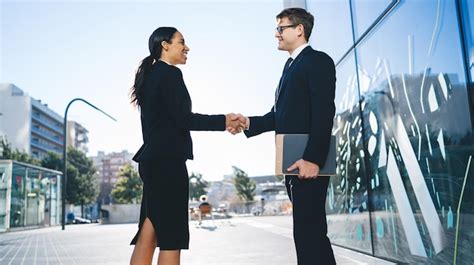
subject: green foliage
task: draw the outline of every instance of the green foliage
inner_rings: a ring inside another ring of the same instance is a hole
[[[87,157],[85,153],[72,147],[68,147],[67,152],[68,152],[67,181],[67,194],[66,199],[68,203],[81,205],[95,202],[99,193],[99,186],[95,174],[96,170],[93,166],[92,160]]]
[[[71,204],[80,205],[93,203],[96,201],[99,191],[98,183],[95,174],[95,169],[93,166],[92,160],[87,157],[86,154],[79,150],[69,146],[67,150],[68,157],[67,158],[68,162],[67,167],[67,178],[66,201]],[[63,171],[63,165],[62,156],[53,152],[49,152],[46,157],[45,156],[41,162],[41,166],[54,170]]]
[[[112,191],[111,196],[119,203],[139,203],[141,199],[143,191],[143,184],[141,179],[138,173],[132,166],[133,165],[128,164],[121,168],[119,178]]]
[[[4,139],[2,138],[0,141],[0,159],[11,159],[12,156],[12,152],[10,144]]]
[[[11,146],[6,139],[1,139],[0,142],[0,159],[13,160],[20,162],[22,162],[35,165],[41,165],[41,161],[38,161],[40,160],[34,158],[27,153],[23,151],[19,151],[18,149],[14,150],[12,150]]]
[[[62,163],[62,156],[59,155],[59,154],[52,152],[48,152],[46,156],[42,159],[41,164],[41,166],[46,168],[55,170],[60,171],[62,171],[63,166]]]
[[[190,183],[189,184],[189,198],[192,199],[199,200],[200,195],[204,195],[207,194],[206,188],[208,187],[208,183],[207,181],[203,179],[202,174],[193,172],[189,178]]]
[[[254,200],[256,185],[255,181],[251,180],[248,176],[249,175],[242,170],[234,166],[233,167],[233,175],[234,185],[237,191],[237,194],[240,199],[245,202],[251,202]]]

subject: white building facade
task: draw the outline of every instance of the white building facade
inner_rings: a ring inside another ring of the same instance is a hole
[[[64,136],[64,131],[63,117],[58,114],[39,100],[34,99],[22,90],[13,84],[0,84],[0,139],[7,140],[13,150],[17,149],[25,152],[38,159],[42,159],[48,152],[54,152],[62,155]],[[87,153],[87,147],[88,139],[87,135],[88,131],[83,126],[76,122],[70,121],[68,126],[69,134],[68,145],[71,145]]]

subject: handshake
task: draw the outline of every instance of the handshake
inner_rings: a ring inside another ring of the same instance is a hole
[[[226,119],[226,130],[230,133],[234,135],[239,133],[249,128],[250,122],[249,118],[244,116],[241,114],[230,113],[225,115]]]

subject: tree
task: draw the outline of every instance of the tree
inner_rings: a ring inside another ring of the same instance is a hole
[[[111,196],[119,203],[139,203],[141,199],[143,191],[143,184],[141,179],[137,171],[129,164],[128,164],[121,168],[119,175],[119,178],[112,191]]]
[[[67,147],[67,179],[66,200],[68,204],[81,205],[81,212],[83,216],[84,205],[94,203],[98,197],[99,189],[98,183],[95,175],[96,169],[94,168],[92,160],[87,157],[85,153],[71,146]],[[63,163],[62,156],[53,152],[48,152],[47,156],[45,156],[41,162],[41,166],[54,170],[63,171]]]
[[[66,199],[69,203],[82,205],[92,203],[96,201],[99,192],[97,180],[95,176],[96,169],[94,169],[92,160],[87,157],[85,153],[73,147],[68,147],[68,165],[67,188],[67,194]],[[77,171],[76,175],[73,169],[70,176],[69,173],[73,166]]]
[[[12,157],[12,151],[11,146],[8,142],[8,141],[2,138],[0,142],[0,159],[11,159]]]
[[[0,142],[0,158],[3,159],[9,159],[11,156],[12,151],[11,148],[10,144],[4,139],[2,138]]]
[[[18,149],[12,150],[11,146],[6,139],[1,139],[0,144],[0,159],[8,159],[35,165],[41,165],[41,162],[37,159],[34,158],[27,153],[23,151],[19,151]]]
[[[242,170],[234,166],[233,167],[233,171],[234,169],[233,175],[234,185],[237,191],[237,194],[241,200],[247,203],[252,202],[254,199],[256,185],[255,181],[251,180],[246,173]]]
[[[204,195],[207,194],[206,188],[208,187],[208,183],[207,181],[203,179],[202,174],[193,172],[189,178],[190,183],[189,186],[189,197],[191,200],[194,199],[199,200],[200,195]]]
[[[59,154],[52,152],[48,152],[46,156],[43,158],[41,162],[41,166],[50,169],[60,171],[62,171],[63,164],[62,163],[62,156],[59,155]]]

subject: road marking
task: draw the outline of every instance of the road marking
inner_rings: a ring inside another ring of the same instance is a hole
[[[56,246],[54,245],[52,240],[52,236],[49,236],[48,239],[50,240],[48,240],[50,244],[56,255],[57,259],[61,265],[63,264],[60,257],[59,257]]]
[[[8,264],[9,265],[14,261],[16,256],[17,256],[19,252],[22,248],[24,244],[26,241],[25,237],[21,238],[23,239],[21,242],[21,244],[17,249],[16,253],[13,256]]]
[[[292,229],[282,227],[278,226],[268,223],[260,222],[253,220],[247,220],[243,218],[244,219],[234,220],[238,223],[241,223],[261,229],[268,232],[282,236],[288,238],[293,239],[293,234]]]
[[[58,237],[56,237],[58,243],[59,241],[59,245],[63,250],[64,252],[68,259],[69,258],[75,265],[77,264],[75,260],[76,259],[74,259],[70,256],[68,251],[67,250],[64,246],[65,245],[63,240],[62,240]]]
[[[45,253],[46,260],[46,264],[49,265],[48,251],[47,251],[45,239],[46,234],[44,234],[42,238],[43,242],[43,245]]]
[[[14,249],[15,245],[13,244],[9,247],[11,248],[9,250],[0,260],[0,261],[4,260],[10,252]],[[13,242],[13,240],[11,241]]]
[[[394,264],[384,260],[361,253],[354,251],[348,250],[341,247],[337,247],[333,246],[334,253],[337,258],[342,258],[346,259],[350,261],[354,264],[362,265],[377,264]],[[237,220],[232,220],[237,223],[241,223],[278,235],[288,238],[293,239],[293,233],[292,229],[283,227],[268,223],[247,219],[241,219]],[[371,263],[361,262],[359,258],[359,260],[346,256],[346,253],[342,254],[341,252],[353,252],[361,256],[361,258],[367,259],[371,260]],[[372,262],[377,262],[373,264]]]
[[[37,257],[38,248],[39,240],[39,235],[36,235],[36,240],[37,238],[36,243],[35,251],[34,260],[34,265],[36,265]]]
[[[27,251],[26,249],[24,256],[22,258],[21,264],[23,265],[25,261],[25,259],[30,249],[32,241],[33,235],[30,235],[28,239],[29,243],[27,247]]]

